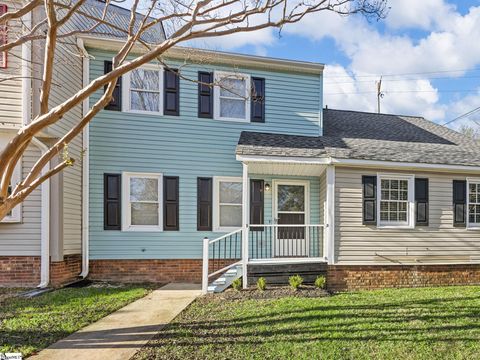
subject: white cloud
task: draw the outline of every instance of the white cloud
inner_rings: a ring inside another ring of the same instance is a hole
[[[410,28],[431,29],[438,25],[442,24],[454,13],[455,9],[453,5],[445,3],[443,0],[389,0],[388,4],[391,8],[388,16],[385,21],[388,26],[392,28]]]

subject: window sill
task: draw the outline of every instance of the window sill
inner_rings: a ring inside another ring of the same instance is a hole
[[[379,225],[378,224],[377,229],[414,229],[415,227],[411,225]]]
[[[163,230],[161,227],[157,226],[129,226],[121,229],[122,232],[163,232]]]
[[[132,110],[122,110],[122,112],[126,113],[137,114],[148,115],[163,116],[163,112],[159,111],[158,112],[154,111],[133,110]]]
[[[5,219],[5,218],[0,221],[0,224],[20,224],[21,222],[21,220],[19,219]]]
[[[467,226],[466,229],[469,230],[476,231],[474,230],[478,231],[480,230],[480,226],[476,226],[478,225],[474,226]]]
[[[251,121],[248,119],[244,119],[232,118],[214,117],[213,119],[217,121],[233,122],[244,123],[248,123]]]
[[[243,227],[241,225],[237,227],[231,227],[215,228],[211,231],[213,232],[218,233],[228,233],[239,229]]]

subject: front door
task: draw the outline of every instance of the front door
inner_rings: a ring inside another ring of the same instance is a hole
[[[308,256],[309,246],[307,232],[303,225],[308,224],[308,182],[300,181],[278,181],[274,183],[275,200],[274,207],[277,225],[295,225],[293,226],[278,226],[276,232],[275,251],[274,253],[276,257],[301,257]]]

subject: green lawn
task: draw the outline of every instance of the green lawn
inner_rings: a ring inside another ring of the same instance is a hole
[[[120,308],[133,301],[146,295],[151,290],[144,286],[126,286],[124,287],[101,287],[67,288],[48,293],[31,299],[16,297],[5,297],[0,302],[0,352],[20,352],[26,356],[41,349]],[[2,291],[5,295],[9,290]]]
[[[306,359],[480,359],[480,287],[460,287],[386,290],[343,294],[322,298],[285,298],[277,300],[223,300],[219,298],[200,298],[136,355],[136,359]]]

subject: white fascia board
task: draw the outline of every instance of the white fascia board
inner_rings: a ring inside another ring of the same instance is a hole
[[[316,158],[294,157],[290,157],[268,156],[246,155],[236,155],[236,160],[243,162],[249,162],[284,163],[309,164],[314,164],[327,165],[331,163],[330,158]]]

